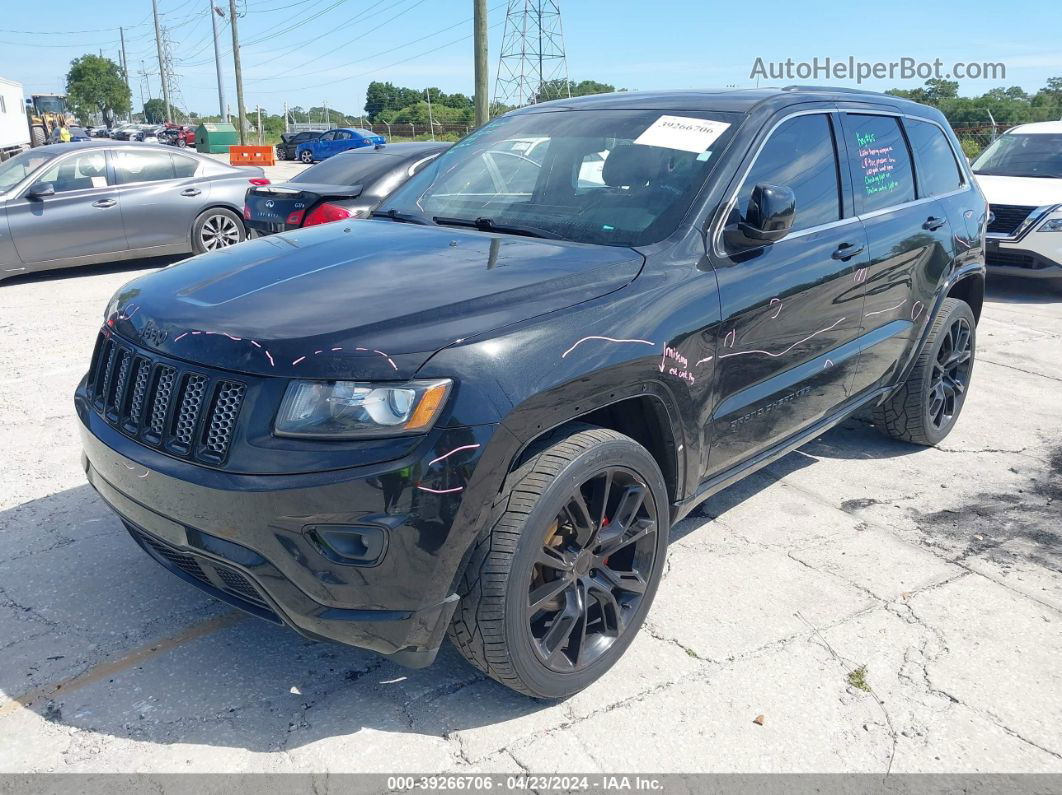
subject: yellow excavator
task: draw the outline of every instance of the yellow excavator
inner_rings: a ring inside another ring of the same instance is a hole
[[[65,95],[56,95],[34,94],[26,102],[28,119],[31,137],[31,146],[36,147],[47,144],[51,131],[65,123],[68,127],[76,123],[75,117],[69,112]]]

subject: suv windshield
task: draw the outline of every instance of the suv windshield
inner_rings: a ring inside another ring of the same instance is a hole
[[[396,218],[418,217],[426,222],[617,246],[646,245],[666,238],[682,220],[737,126],[742,114],[721,112],[637,110],[570,110],[546,112],[527,112],[501,117],[468,136],[396,191],[379,210]]]
[[[1048,134],[1005,134],[990,145],[973,164],[974,174],[1025,177],[1062,178],[1062,134]]]
[[[26,151],[0,164],[0,192],[4,192],[13,187],[50,160],[56,155],[50,153]]]

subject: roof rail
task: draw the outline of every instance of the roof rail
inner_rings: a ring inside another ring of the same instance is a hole
[[[791,85],[782,87],[782,91],[796,92],[803,91],[813,91],[841,93],[883,95],[882,92],[877,92],[864,89],[845,87],[806,85]]]

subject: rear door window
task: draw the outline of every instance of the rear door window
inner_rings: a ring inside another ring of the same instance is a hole
[[[164,152],[146,151],[142,152],[123,150],[114,152],[114,161],[117,184],[121,185],[135,183],[160,181],[173,179],[175,174],[173,162],[170,155]]]
[[[943,130],[932,123],[906,119],[905,124],[909,140],[914,154],[920,188],[920,196],[936,196],[959,190],[963,185],[962,173],[951,146]]]
[[[911,157],[897,117],[883,115],[853,114],[847,116],[847,143],[857,207],[863,214],[913,201],[916,195]]]
[[[831,122],[827,114],[813,114],[794,117],[783,122],[770,136],[757,157],[741,188],[737,208],[741,218],[745,217],[754,188],[758,184],[769,184],[789,187],[794,192],[796,213],[792,230],[797,231],[836,221],[841,218],[841,195],[837,156]]]

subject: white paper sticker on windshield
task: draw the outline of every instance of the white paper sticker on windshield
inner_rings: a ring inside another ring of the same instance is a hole
[[[102,176],[92,176],[91,179],[91,183],[93,188],[102,188],[107,186],[107,182],[106,177]]]
[[[645,130],[633,143],[637,144],[660,147],[698,153],[706,151],[729,127],[730,123],[679,116],[663,115]]]

